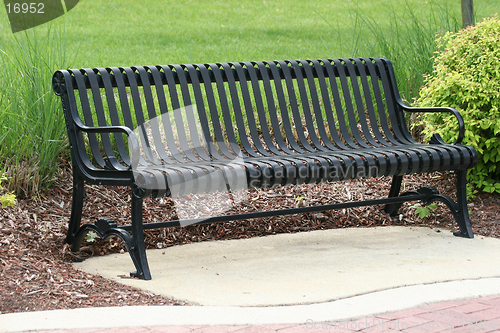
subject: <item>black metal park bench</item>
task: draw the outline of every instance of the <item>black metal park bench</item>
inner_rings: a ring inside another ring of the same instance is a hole
[[[472,147],[461,144],[464,134],[464,123],[459,113],[451,108],[412,108],[403,104],[398,92],[392,65],[389,60],[374,58],[244,62],[63,70],[57,71],[53,77],[53,89],[62,100],[71,150],[74,183],[72,209],[66,241],[77,251],[88,231],[95,231],[103,239],[118,235],[124,242],[137,269],[131,275],[144,279],[151,279],[144,243],[144,230],[192,224],[207,223],[371,205],[385,205],[385,211],[394,216],[404,201],[422,201],[424,205],[439,200],[449,207],[459,226],[458,236],[473,238],[466,200],[466,172],[476,164],[477,154]],[[331,182],[340,180],[382,176],[392,176],[392,185],[386,198],[357,202],[349,202],[183,220],[143,223],[142,208],[144,198],[242,190],[304,183]],[[84,198],[84,183],[126,186],[131,188],[131,224],[119,226],[107,219],[100,219],[93,223],[81,225],[82,209]],[[457,121],[457,141],[451,144],[446,143],[436,134],[429,144],[418,143],[411,137],[406,124],[406,114],[413,112],[445,112],[455,114]],[[402,177],[407,174],[424,173],[452,170],[457,174],[456,202],[430,187],[400,194]]]

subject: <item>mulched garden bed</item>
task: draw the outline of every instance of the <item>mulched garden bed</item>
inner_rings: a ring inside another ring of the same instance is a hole
[[[72,267],[71,262],[89,257],[125,250],[119,240],[106,242],[98,241],[87,243],[79,253],[73,254],[64,243],[67,222],[71,209],[71,174],[68,168],[60,170],[52,190],[43,197],[19,200],[16,206],[0,209],[0,313],[4,313],[88,307],[144,305],[190,305],[181,301],[170,299],[76,270]],[[392,219],[378,207],[362,207],[317,213],[303,214],[198,226],[179,227],[166,230],[146,231],[146,241],[148,248],[161,248],[193,242],[254,237],[283,233],[289,233],[338,228],[386,226],[391,225],[420,226],[456,230],[457,226],[447,207],[439,203],[427,218],[419,218],[412,203],[403,204],[400,217]],[[297,206],[382,198],[387,195],[390,185],[390,178],[345,181],[328,184],[304,185],[249,191],[243,199],[231,212],[239,212]],[[115,187],[86,186],[87,198],[84,208],[84,222],[92,222],[99,217],[113,218],[119,224],[128,221],[129,213],[130,195],[124,188]],[[469,205],[474,233],[478,236],[500,237],[500,195],[479,194]],[[434,173],[429,175],[407,176],[404,180],[405,191],[423,186],[436,186],[441,193],[453,196],[455,176],[451,173]],[[144,211],[145,221],[160,221],[176,218],[172,199],[146,199]],[[195,209],[189,206],[193,201],[183,201],[183,213],[189,213]]]

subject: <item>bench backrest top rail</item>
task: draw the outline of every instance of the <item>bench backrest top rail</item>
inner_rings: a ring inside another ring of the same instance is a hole
[[[264,61],[258,62],[255,61],[251,62],[228,62],[229,68],[224,67],[220,68],[222,80],[228,83],[228,78],[226,71],[229,69],[235,81],[240,81],[240,76],[237,75],[236,70],[233,66],[237,64],[248,66],[250,64],[255,66],[259,63],[264,63],[268,65],[269,61]],[[116,69],[123,71],[125,67],[106,67],[112,87],[117,87],[116,76],[115,78]],[[216,63],[212,64],[192,64],[197,68],[200,66],[206,66],[209,70],[209,77],[212,82],[216,82],[216,77],[211,69],[213,65],[220,66],[224,63]],[[94,68],[97,75],[96,79],[100,89],[105,87],[102,77],[100,74],[100,69]],[[178,75],[176,71],[176,65],[168,65],[173,71],[173,79],[176,84],[180,83]],[[355,72],[355,76],[360,76],[360,70],[364,70],[366,75],[370,76],[369,70],[366,65],[364,68],[354,67]],[[142,86],[143,84],[141,75],[135,71],[135,80],[138,86]],[[149,84],[155,85],[156,83],[152,74],[149,70],[147,76]],[[88,76],[84,74],[84,82],[87,89],[91,88],[90,82]],[[251,76],[245,66],[244,68],[245,78],[244,80],[249,81]],[[278,72],[281,79],[285,79],[285,75],[282,69],[278,65]],[[141,66],[148,69],[154,67],[161,71],[165,66],[155,65],[157,66]],[[74,89],[79,89],[76,80],[73,75],[72,84]],[[272,77],[272,70],[266,65],[267,76]],[[336,77],[340,76],[338,70],[335,66],[332,71]],[[203,80],[201,72],[197,70],[198,82]],[[162,84],[168,84],[167,77],[162,75]],[[302,63],[300,63],[302,77],[306,75],[305,69],[302,67]],[[125,85],[129,86],[130,84],[126,75],[123,79]],[[296,79],[296,73],[294,71],[290,73],[292,79]],[[256,73],[258,79],[261,80],[263,76],[261,72]],[[314,78],[318,77],[317,67],[313,72]],[[192,83],[190,76],[186,76],[187,84]],[[180,67],[187,72],[186,64],[181,64]],[[327,69],[323,67],[323,75],[328,76]],[[378,67],[376,67],[377,74],[380,78],[380,73]],[[343,75],[350,76],[351,72],[347,72]],[[140,66],[132,66],[132,70]],[[320,62],[332,60],[330,59],[325,59]],[[62,92],[55,91],[60,96]],[[77,70],[73,68],[71,71]]]

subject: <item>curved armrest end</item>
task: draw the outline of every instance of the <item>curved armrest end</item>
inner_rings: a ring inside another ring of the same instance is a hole
[[[465,126],[464,121],[462,116],[456,109],[449,107],[410,107],[402,105],[404,111],[409,112],[441,112],[452,113],[456,118],[458,123],[459,131],[458,136],[456,140],[453,144],[462,144],[463,139],[465,135]],[[429,143],[440,144],[445,144],[444,140],[441,137],[438,133],[434,133]]]

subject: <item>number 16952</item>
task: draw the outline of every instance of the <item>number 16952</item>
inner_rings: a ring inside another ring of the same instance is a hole
[[[21,13],[25,14],[27,13],[36,14],[40,14],[44,13],[44,3],[16,3],[12,4],[7,2],[6,6],[7,12],[8,14],[12,13],[17,14]]]

